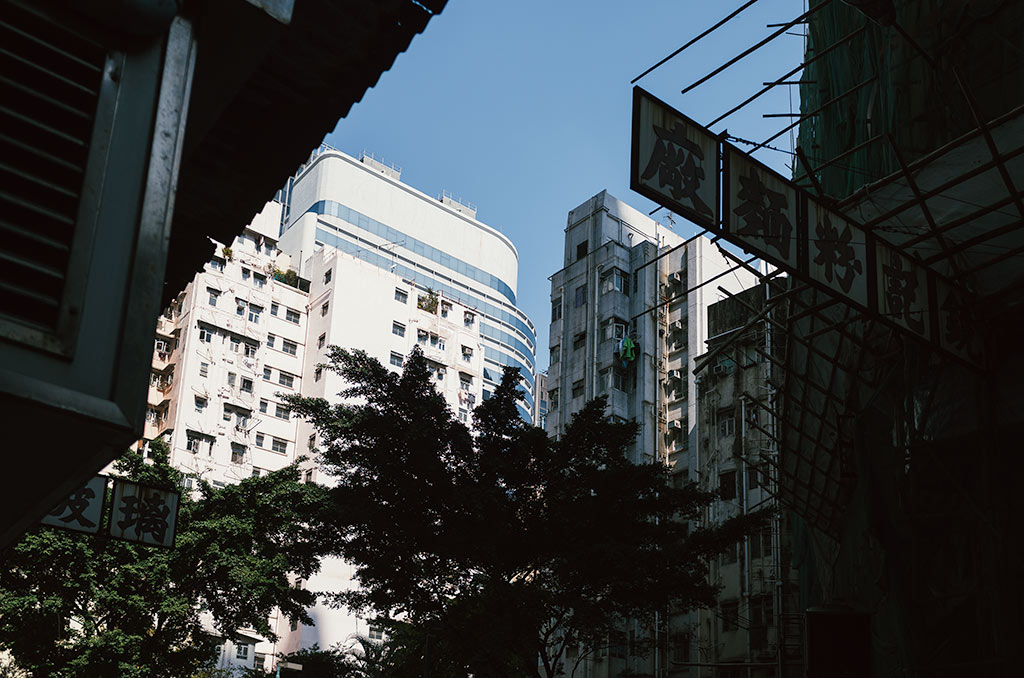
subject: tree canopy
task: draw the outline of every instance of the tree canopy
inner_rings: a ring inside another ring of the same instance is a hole
[[[115,467],[118,474],[148,485],[182,491],[175,548],[162,549],[44,527],[34,528],[4,554],[4,567],[0,573],[0,648],[9,650],[19,667],[37,677],[146,678],[190,676],[213,661],[219,639],[204,631],[200,616],[208,614],[220,635],[233,638],[239,629],[250,627],[266,637],[274,637],[267,618],[276,606],[292,619],[312,623],[305,609],[314,603],[314,593],[292,586],[289,575],[307,578],[319,568],[320,557],[331,548],[323,517],[327,489],[316,485],[300,483],[296,466],[217,489],[200,480],[200,499],[193,499],[182,487],[183,473],[169,466],[166,445],[156,440],[151,447],[152,464],[133,451],[122,456]]]
[[[476,676],[557,676],[568,646],[601,644],[609,630],[626,619],[648,620],[671,604],[678,609],[713,605],[717,590],[707,579],[707,560],[764,523],[766,515],[753,513],[710,528],[687,528],[716,496],[692,486],[671,488],[664,463],[632,464],[625,455],[637,432],[636,424],[609,421],[604,399],[593,400],[577,413],[562,438],[555,441],[517,415],[519,370],[506,368],[500,387],[473,411],[473,432],[455,418],[436,389],[427,361],[416,348],[398,375],[364,353],[331,347],[327,367],[342,376],[346,384],[341,404],[315,398],[292,397],[289,403],[319,431],[322,468],[334,478],[332,515],[341,553],[356,567],[360,588],[334,595],[335,602],[363,614],[435,629],[436,643]]]

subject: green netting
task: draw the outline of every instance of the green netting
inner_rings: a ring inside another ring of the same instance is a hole
[[[887,137],[891,135],[909,163],[976,127],[973,116],[954,75],[959,72],[975,98],[982,118],[989,121],[1024,103],[1024,51],[1024,2],[1012,0],[913,0],[896,3],[898,23],[927,54],[932,64],[895,28],[879,26],[845,3],[835,0],[812,16],[808,28],[807,59],[865,25],[866,31],[806,67],[802,75],[801,113],[805,115],[825,107],[800,125],[798,142],[815,168],[837,158],[841,159],[817,173],[826,193],[839,199],[899,169]],[[878,140],[864,148],[843,156],[851,149],[878,136]],[[805,174],[798,164],[794,177],[799,178]],[[811,0],[812,8],[826,0]]]

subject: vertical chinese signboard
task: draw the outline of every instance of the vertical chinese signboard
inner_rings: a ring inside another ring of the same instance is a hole
[[[107,478],[103,476],[95,476],[85,485],[72,493],[49,513],[40,520],[41,524],[94,534],[98,533],[102,519]]]
[[[718,172],[719,140],[704,128],[643,90],[635,87],[633,102],[633,136],[631,166],[631,189],[705,228],[714,228],[719,223]]]
[[[116,538],[155,546],[172,547],[174,543],[179,494],[173,491],[148,487],[132,482],[119,479],[115,483],[109,529],[109,534]]]

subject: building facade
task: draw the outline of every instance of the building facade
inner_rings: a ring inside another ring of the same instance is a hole
[[[574,413],[595,396],[608,396],[608,416],[637,422],[641,428],[629,455],[635,463],[659,460],[672,465],[674,482],[682,484],[698,478],[691,451],[696,449],[699,431],[692,357],[707,338],[706,306],[721,296],[715,287],[697,285],[723,273],[718,284],[733,292],[753,283],[753,277],[744,271],[728,272],[734,266],[703,236],[685,241],[680,235],[603,191],[569,212],[566,230],[564,267],[552,276],[550,343],[551,356],[547,379],[546,429],[551,436],[561,436]],[[689,661],[697,618],[689,614],[665,619],[652,630],[629,624],[630,628],[610,630],[608,647],[580,660],[579,669],[587,677],[617,676],[623,671],[653,675],[687,675],[685,668],[675,672],[672,661]],[[637,644],[624,639],[647,639],[639,644],[656,650],[632,653]],[[570,665],[579,658],[570,655]]]

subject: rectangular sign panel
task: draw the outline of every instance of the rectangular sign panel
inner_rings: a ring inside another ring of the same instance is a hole
[[[800,241],[798,225],[798,204],[801,193],[794,186],[769,168],[729,144],[723,144],[724,164],[723,191],[724,230],[732,236],[729,240],[753,253],[789,271],[799,271],[799,256],[803,245]]]
[[[868,264],[870,259],[867,233],[840,213],[820,204],[813,198],[807,198],[807,239],[808,257],[807,272],[811,279],[839,294],[848,298],[862,309],[870,309]]]
[[[890,245],[880,242],[876,244],[877,288],[877,306],[879,314],[887,321],[923,338],[930,338],[930,302],[926,269]]]
[[[704,228],[716,228],[719,222],[718,173],[718,139],[703,127],[640,88],[635,87],[633,99],[633,123],[630,185],[633,190]]]
[[[149,545],[172,547],[174,542],[179,495],[177,492],[144,486],[127,480],[115,479],[109,531],[110,535],[116,538]]]
[[[85,485],[74,492],[65,500],[59,504],[48,514],[41,519],[41,524],[94,534],[98,533],[102,518],[107,477],[103,476],[95,476]]]

